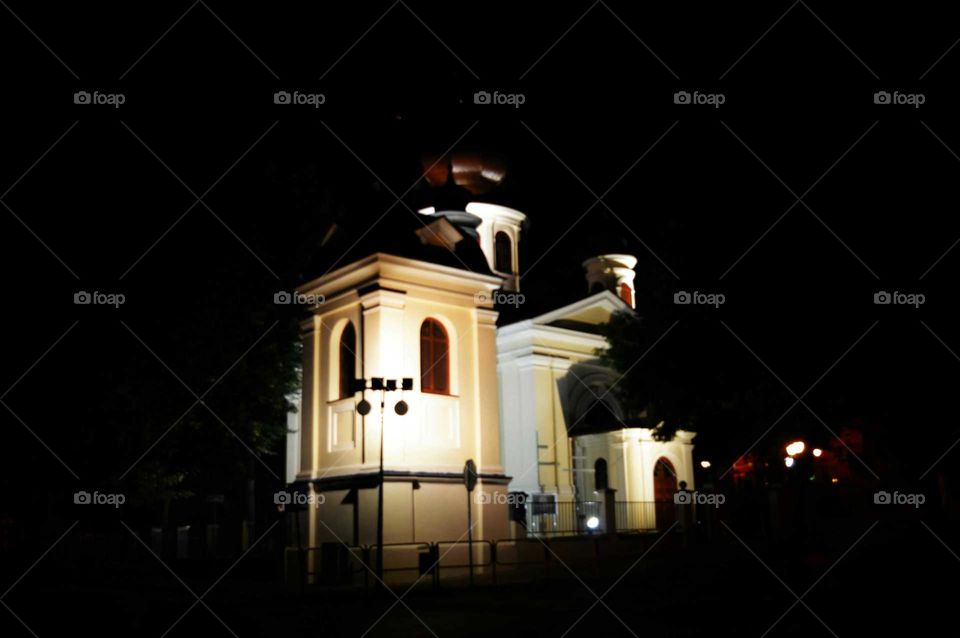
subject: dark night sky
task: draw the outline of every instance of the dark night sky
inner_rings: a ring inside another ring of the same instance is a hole
[[[258,305],[277,288],[294,285],[330,210],[358,228],[371,223],[419,178],[421,154],[442,152],[466,133],[456,148],[500,153],[510,166],[503,192],[489,196],[527,212],[531,223],[522,245],[521,265],[537,263],[521,284],[533,302],[547,307],[582,293],[581,258],[614,250],[638,255],[638,303],[641,313],[656,313],[678,289],[724,291],[729,301],[717,313],[693,312],[683,328],[733,338],[716,319],[722,318],[791,389],[801,395],[879,318],[878,327],[807,397],[813,406],[852,392],[895,414],[939,418],[960,373],[960,341],[953,299],[959,252],[950,252],[919,281],[960,235],[956,214],[960,140],[953,83],[960,60],[955,50],[930,69],[957,37],[944,7],[935,5],[907,16],[863,3],[841,10],[828,4],[796,4],[766,36],[756,41],[791,5],[784,3],[753,10],[705,4],[649,7],[615,3],[555,5],[488,2],[457,10],[452,5],[396,4],[354,48],[349,48],[391,4],[262,10],[218,3],[198,4],[150,49],[190,5],[165,4],[135,11],[127,5],[69,7],[55,14],[24,2],[9,5],[64,63],[8,14],[0,23],[5,76],[2,175],[3,200],[16,215],[0,210],[8,335],[16,335],[5,356],[4,387],[13,383],[76,318],[82,321],[73,347],[57,348],[6,399],[28,423],[50,418],[40,398],[118,356],[144,356],[114,322],[163,324],[162,317],[197,311],[181,290],[211,285],[204,303]],[[116,314],[72,305],[71,296],[78,289],[124,290],[130,302]],[[923,292],[929,301],[919,310],[873,306],[873,293],[881,289]],[[71,104],[75,90],[122,91],[128,102],[118,109]],[[323,91],[328,102],[319,109],[273,105],[273,91]],[[872,104],[877,90],[924,93],[928,101],[920,109]],[[673,104],[675,90],[724,93],[721,109]],[[476,90],[524,93],[523,107],[472,105]],[[938,449],[954,441],[957,428],[944,420],[929,433]],[[744,349],[742,361],[711,361],[737,369],[761,364]],[[543,58],[539,58],[587,10],[585,17]],[[418,187],[405,200],[411,204],[424,195]],[[247,296],[251,280],[263,297]],[[400,204],[389,215],[411,214]]]
[[[930,516],[960,466],[955,398],[960,375],[960,332],[957,309],[960,157],[958,25],[949,2],[889,3],[782,0],[764,3],[582,1],[237,3],[220,0],[64,4],[0,0],[0,261],[4,342],[0,372],[0,574],[11,613],[0,610],[1,635],[54,635],[60,619],[106,634],[157,634],[194,601],[133,537],[160,523],[200,525],[222,510],[222,545],[240,548],[240,520],[257,519],[258,533],[281,516],[269,506],[284,463],[279,454],[247,455],[238,441],[263,414],[283,422],[282,367],[297,338],[297,309],[273,304],[273,294],[299,284],[332,221],[349,233],[383,232],[377,218],[404,215],[431,196],[420,180],[422,156],[454,149],[498,154],[508,162],[507,181],[488,199],[518,208],[530,218],[521,246],[522,289],[531,307],[549,308],[587,293],[579,262],[591,255],[620,251],[637,255],[637,307],[649,327],[680,323],[656,348],[737,386],[764,377],[763,400],[776,407],[798,404],[755,448],[770,458],[796,435],[828,449],[834,432],[850,424],[863,430],[867,461],[884,476],[880,486],[858,467],[862,490],[915,488],[929,496],[929,511],[873,507],[869,497],[843,502],[818,531],[834,545],[798,547],[792,540],[756,555],[724,531],[715,541],[719,556],[686,544],[661,561],[655,553],[614,595],[612,606],[648,633],[718,634],[759,633],[802,592],[777,631],[806,636],[823,631],[799,604],[851,636],[896,617],[911,626],[954,603],[933,573],[955,576],[956,527]],[[175,565],[198,593],[223,582],[208,600],[244,635],[361,635],[348,623],[369,623],[379,603],[355,594],[309,599],[274,594],[284,539],[278,531],[235,571],[234,564]],[[470,589],[460,610],[448,591],[412,604],[451,635],[490,635],[490,623],[534,623],[527,635],[560,635],[567,616],[598,604],[571,580],[552,589],[498,589],[489,606]],[[694,459],[714,456],[714,468],[731,463],[771,425],[763,419],[698,436]],[[126,509],[73,506],[74,491],[99,487],[132,495]],[[192,493],[163,521],[164,474],[181,473]],[[727,303],[717,310],[673,305],[677,290],[724,293]],[[73,304],[80,290],[123,293],[128,301],[118,309]],[[879,290],[925,294],[922,308],[877,306],[872,299]],[[276,91],[324,93],[321,108],[273,104]],[[177,630],[212,635],[223,628],[198,607]],[[121,108],[72,103],[76,91],[123,94]],[[673,103],[676,91],[723,94],[720,108]],[[523,106],[475,105],[476,91],[523,94]],[[410,636],[422,629],[399,608],[379,631]],[[924,95],[922,107],[873,104],[877,91]],[[577,631],[613,636],[603,623],[599,607]],[[746,538],[768,533],[759,517],[736,530]],[[805,501],[782,506],[799,528]],[[878,530],[854,552],[852,544],[870,522]],[[792,489],[806,492],[807,478],[795,471]],[[207,388],[206,407],[190,407]],[[204,500],[225,493],[222,508]]]

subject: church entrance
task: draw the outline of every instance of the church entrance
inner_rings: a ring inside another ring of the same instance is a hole
[[[671,526],[676,519],[674,499],[674,495],[678,488],[677,475],[674,467],[668,459],[662,457],[657,460],[654,469],[654,496],[656,512],[656,524],[658,529],[663,530]]]
[[[678,488],[677,477],[675,469],[668,459],[662,457],[657,460],[654,470],[654,500],[658,502],[667,501],[673,502],[674,494]]]

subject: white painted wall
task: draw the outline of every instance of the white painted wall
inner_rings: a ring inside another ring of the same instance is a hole
[[[383,440],[385,471],[412,474],[411,478],[389,478],[385,492],[385,537],[388,542],[457,540],[465,533],[466,493],[460,478],[466,459],[473,459],[481,474],[501,477],[481,481],[478,491],[505,493],[496,364],[496,314],[489,293],[501,285],[500,278],[378,253],[299,288],[301,294],[322,295],[326,299],[303,325],[304,353],[300,454],[296,477],[308,482],[377,474],[379,467],[379,449]],[[387,393],[384,410],[380,408],[380,391],[365,392],[373,410],[364,418],[355,411],[360,396],[341,398],[339,390],[339,341],[347,322],[353,323],[361,346],[358,351],[357,375],[390,379],[414,378],[413,391]],[[445,395],[420,392],[420,327],[427,317],[441,322],[449,339],[450,393]],[[353,505],[342,503],[345,490],[333,490],[310,515],[312,543],[353,538]],[[504,538],[508,535],[505,498],[474,508],[474,538]],[[376,523],[376,489],[360,489],[360,542],[368,542]],[[402,398],[410,407],[406,415],[397,415],[393,407]]]

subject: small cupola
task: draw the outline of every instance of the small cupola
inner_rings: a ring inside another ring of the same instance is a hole
[[[603,290],[608,290],[614,293],[632,308],[635,308],[635,292],[634,283],[637,258],[631,255],[621,254],[609,254],[593,257],[584,261],[583,265],[588,286],[588,294],[592,295]]]
[[[479,202],[471,202],[466,207],[467,211],[483,220],[477,229],[479,243],[491,269],[498,275],[504,278],[503,290],[520,291],[519,248],[522,228],[526,218],[524,214],[511,208],[494,204]]]
[[[479,245],[491,271],[502,278],[504,290],[519,291],[520,278],[519,259],[519,244],[526,217],[523,213],[508,207],[477,200],[494,197],[489,193],[500,187],[506,175],[505,161],[494,155],[468,151],[455,151],[442,158],[435,155],[425,155],[423,159],[426,181],[432,188],[424,194],[419,212],[426,216],[445,216]],[[463,223],[468,217],[472,223]]]

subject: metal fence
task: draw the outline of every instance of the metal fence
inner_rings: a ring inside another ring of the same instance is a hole
[[[606,509],[603,501],[534,501],[526,508],[528,538],[504,539],[495,541],[475,540],[469,543],[465,540],[411,543],[389,543],[384,545],[384,580],[391,585],[420,583],[437,587],[444,581],[475,580],[496,583],[499,575],[527,573],[549,573],[553,564],[577,564],[598,569],[605,534],[615,532],[620,534],[662,532],[672,527],[677,519],[677,505],[672,501],[618,501],[614,502],[615,530],[606,530]],[[338,543],[326,543],[320,546],[301,549],[300,568],[306,584],[321,585],[350,585],[368,587],[375,584],[376,546],[347,547]],[[632,536],[636,542],[649,542],[645,535]]]
[[[530,533],[540,536],[589,534],[602,531],[603,511],[603,502],[597,501],[551,501],[542,503],[533,503],[528,512],[528,521],[527,528]],[[595,522],[596,526],[590,527]]]
[[[384,545],[384,583],[389,586],[438,588],[444,585],[462,586],[468,583],[493,584],[500,582],[526,582],[544,577],[569,577],[571,569],[599,574],[604,565],[616,572],[621,569],[620,552],[642,553],[653,540],[644,536],[627,537],[613,545],[608,544],[602,535],[584,536],[569,535],[564,537],[506,539],[494,541],[476,540],[469,543],[465,540],[440,541],[433,543],[393,543]],[[375,571],[377,546],[347,546],[336,543],[326,543],[319,547],[304,548],[299,552],[301,587],[307,585],[326,587],[360,587],[367,589],[379,586]],[[473,557],[471,578],[470,553]]]
[[[615,515],[617,531],[634,532],[642,531],[665,530],[672,526],[676,519],[676,504],[672,501],[637,502],[633,501],[617,501],[615,505]]]
[[[532,503],[527,512],[527,528],[530,533],[539,536],[559,536],[582,535],[607,532],[605,518],[604,505],[603,501],[547,501]],[[673,501],[616,501],[615,506],[615,523],[617,532],[636,532],[662,530],[669,528],[676,519],[676,506]]]

